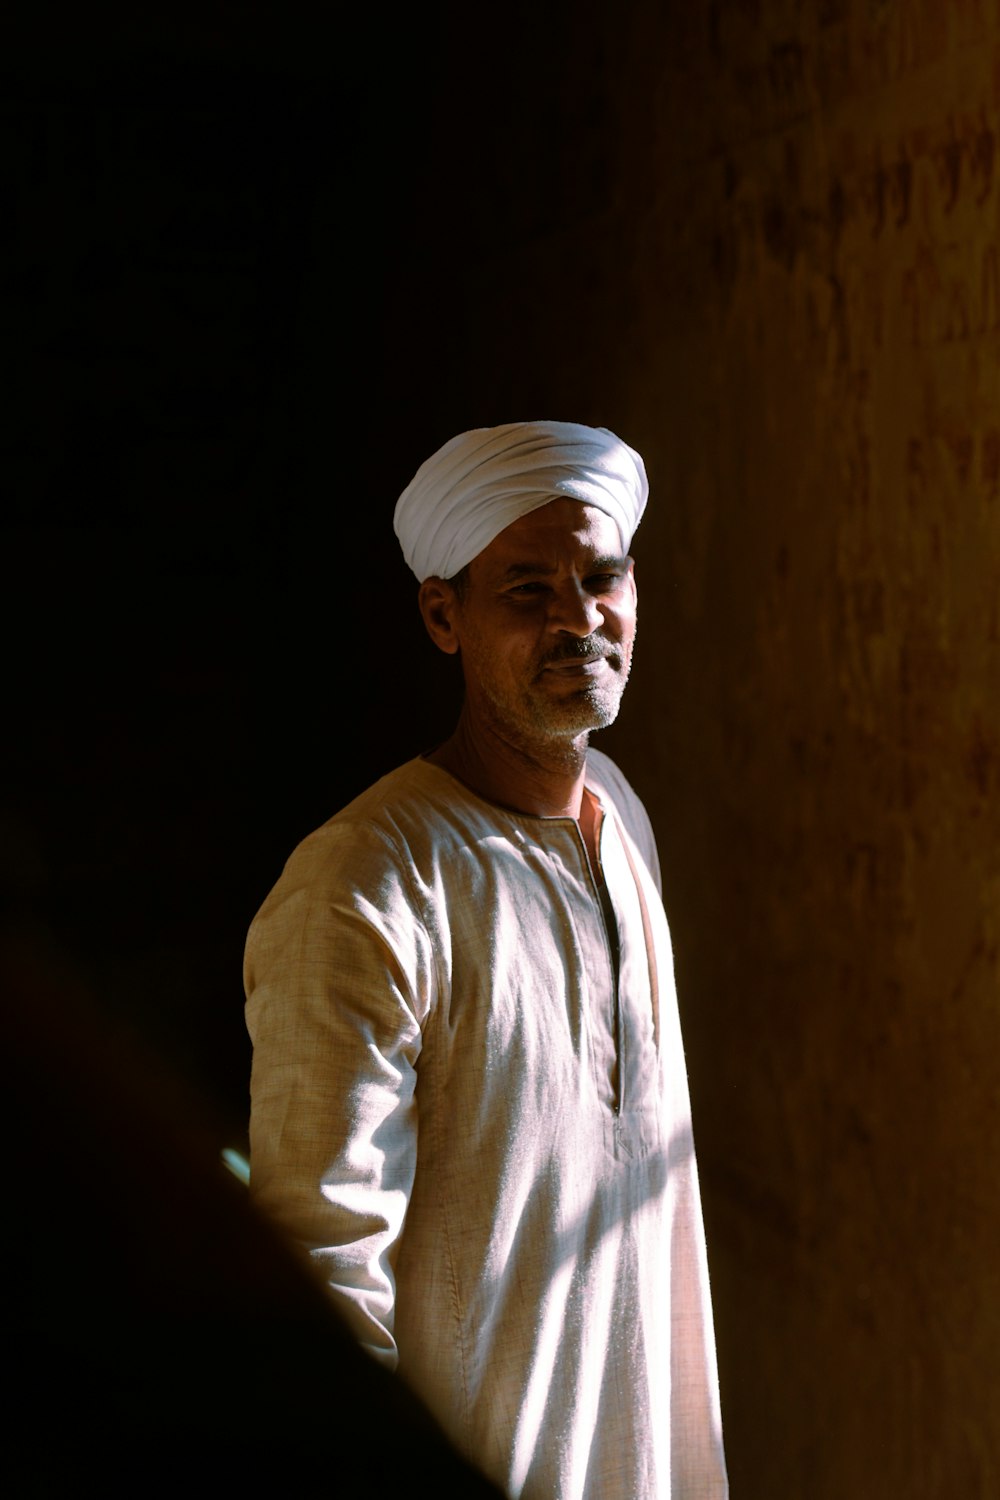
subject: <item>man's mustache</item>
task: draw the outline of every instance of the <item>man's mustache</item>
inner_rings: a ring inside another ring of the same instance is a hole
[[[539,662],[538,670],[543,670],[547,667],[567,662],[579,662],[606,658],[614,665],[620,662],[620,655],[611,644],[595,635],[584,638],[572,638],[549,651]]]

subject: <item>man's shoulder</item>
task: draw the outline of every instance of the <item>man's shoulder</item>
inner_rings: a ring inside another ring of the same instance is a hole
[[[348,800],[326,820],[301,837],[288,854],[265,905],[287,901],[290,897],[332,903],[351,898],[346,894],[366,889],[374,900],[382,899],[391,885],[406,885],[415,869],[429,857],[439,824],[432,767],[418,757],[387,772]]]
[[[374,855],[380,850],[388,857],[403,856],[408,863],[438,849],[454,838],[461,841],[478,812],[478,801],[460,784],[423,757],[417,757],[390,770],[352,797],[301,842],[293,857],[317,856],[323,859],[329,849],[369,851]]]
[[[418,805],[427,798],[428,791],[433,782],[433,773],[427,761],[418,756],[394,767],[364,787],[336,810],[322,827],[338,822],[362,821],[377,815],[381,811],[390,811],[398,805]]]

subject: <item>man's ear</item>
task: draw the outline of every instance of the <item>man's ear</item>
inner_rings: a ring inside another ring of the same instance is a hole
[[[418,597],[419,608],[426,628],[433,642],[446,654],[456,654],[459,650],[459,640],[456,621],[458,609],[458,600],[455,588],[449,581],[433,575],[420,585]]]

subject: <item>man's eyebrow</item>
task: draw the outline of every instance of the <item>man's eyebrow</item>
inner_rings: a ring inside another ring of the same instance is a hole
[[[516,581],[521,578],[529,576],[550,576],[557,570],[554,566],[538,562],[512,562],[505,568],[502,577],[502,582]]]
[[[525,577],[545,577],[553,575],[558,569],[549,563],[521,561],[508,564],[501,577],[501,582],[514,582]],[[631,560],[628,555],[616,554],[601,555],[590,561],[580,571],[585,575],[616,571],[626,571]]]

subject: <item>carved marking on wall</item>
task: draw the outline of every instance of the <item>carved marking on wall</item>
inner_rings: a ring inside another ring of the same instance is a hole
[[[980,452],[980,475],[984,497],[991,502],[996,501],[1000,495],[1000,428],[990,428],[983,434]]]
[[[992,189],[995,157],[995,137],[986,120],[985,114],[980,114],[979,128],[973,134],[968,146],[970,162],[970,178],[975,203],[980,206],[985,203]]]
[[[981,284],[982,290],[981,315],[980,327],[984,332],[1000,328],[1000,250],[996,243],[986,245],[983,251]]]
[[[931,158],[937,174],[942,206],[946,214],[951,213],[958,198],[961,177],[963,149],[961,141],[952,136],[932,149]]]

